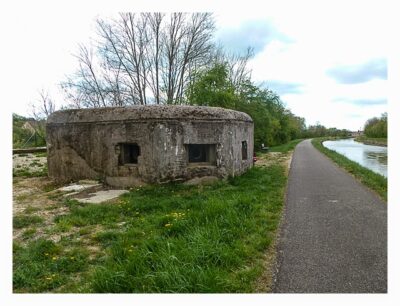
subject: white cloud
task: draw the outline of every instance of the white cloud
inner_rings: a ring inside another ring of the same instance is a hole
[[[357,129],[370,117],[377,116],[388,109],[386,104],[364,106],[359,103],[338,103],[336,99],[341,98],[345,100],[381,100],[387,98],[386,81],[381,79],[374,79],[364,83],[346,84],[339,84],[326,73],[332,67],[352,65],[361,65],[374,59],[386,57],[387,36],[385,30],[386,23],[377,6],[366,5],[361,7],[350,5],[335,5],[331,3],[313,3],[312,10],[308,14],[304,14],[305,8],[310,2],[301,2],[303,9],[296,7],[273,16],[274,26],[294,41],[290,43],[275,41],[268,45],[250,62],[253,72],[254,79],[259,82],[271,80],[272,81],[303,84],[302,92],[284,95],[280,97],[295,114],[306,118],[307,124],[314,124],[318,121],[329,127]]]

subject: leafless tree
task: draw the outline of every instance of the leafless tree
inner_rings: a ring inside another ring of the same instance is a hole
[[[161,43],[162,28],[161,27],[163,19],[166,15],[161,13],[155,12],[157,13],[146,13],[145,15],[149,23],[150,33],[152,39],[154,43],[153,46],[148,45],[147,50],[148,56],[149,66],[154,68],[149,70],[149,75],[148,83],[153,93],[156,104],[160,104],[160,73],[161,57],[163,50],[163,46]]]
[[[226,65],[228,72],[228,76],[230,81],[235,89],[237,94],[239,94],[244,90],[243,86],[251,80],[251,70],[248,66],[250,60],[254,55],[254,49],[249,46],[244,54],[236,53],[230,53],[225,51],[222,46],[219,46],[214,49],[212,64],[222,64]]]
[[[39,97],[36,102],[31,104],[31,113],[34,119],[38,121],[45,119],[52,113],[57,109],[53,100],[49,95],[48,91],[47,91],[43,89],[39,92]]]
[[[214,25],[208,21],[211,15],[206,13],[206,14],[195,13],[191,17],[186,29],[186,35],[184,36],[182,57],[180,66],[181,68],[178,73],[179,78],[177,92],[176,91],[175,101],[182,102],[184,95],[184,90],[190,76],[190,70],[195,69],[196,65],[206,64],[209,60],[213,45],[209,42],[211,38],[211,34],[214,29]]]
[[[47,117],[55,111],[56,107],[54,101],[50,96],[48,90],[41,89],[38,94],[37,100],[33,103],[31,103],[31,114],[34,120],[30,121],[30,128],[34,130],[32,130],[32,137],[38,136],[45,139],[45,124]]]
[[[251,79],[251,71],[248,67],[249,60],[253,57],[254,53],[253,49],[249,47],[244,54],[235,54],[230,56],[228,63],[229,75],[232,83],[238,92],[242,90],[241,86]]]
[[[75,56],[78,60],[79,67],[75,74],[67,78],[61,85],[67,95],[67,99],[72,102],[73,105],[78,108],[83,106],[88,107],[103,107],[108,104],[103,76],[105,75],[100,71],[102,67],[101,65],[97,65],[94,61],[93,50],[81,44],[78,52]]]
[[[200,65],[208,62],[212,48],[212,36],[214,29],[214,21],[211,13],[175,13],[169,14],[155,13],[120,13],[116,19],[98,19],[96,23],[98,38],[94,47],[80,46],[77,57],[79,65],[76,74],[69,77],[62,84],[69,100],[77,107],[98,107],[114,105],[120,106],[133,104],[164,103],[184,103],[185,92],[193,70]]]

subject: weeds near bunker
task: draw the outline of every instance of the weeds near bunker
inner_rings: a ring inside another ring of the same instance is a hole
[[[65,237],[56,244],[47,239],[29,240],[27,245],[14,244],[14,292],[42,292],[47,291],[70,292],[254,292],[254,283],[262,272],[262,259],[274,236],[280,217],[286,180],[284,167],[275,165],[264,168],[255,167],[243,175],[206,186],[187,186],[180,184],[171,184],[138,188],[122,196],[118,203],[82,205],[66,199],[63,204],[69,207],[69,212],[55,218],[54,230],[62,230]],[[71,248],[80,254],[78,263],[71,262]],[[98,248],[96,254],[90,248]],[[71,264],[71,270],[65,266]]]
[[[28,228],[30,229],[26,229],[22,234],[22,238],[24,239],[28,239],[33,238],[37,231],[37,229],[35,228]]]
[[[14,168],[13,171],[13,177],[43,177],[48,175],[48,173],[47,164],[40,168],[42,169],[34,170],[25,167],[19,168]]]
[[[39,224],[45,221],[44,220],[42,217],[41,217],[34,215],[18,215],[13,217],[13,227],[17,229],[27,227],[31,225]]]

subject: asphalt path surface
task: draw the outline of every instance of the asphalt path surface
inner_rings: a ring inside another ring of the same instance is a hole
[[[387,205],[374,193],[361,184],[312,146],[309,139],[297,145],[293,157],[289,176],[285,211],[278,244],[278,256],[277,271],[273,292],[290,293],[387,293]]]

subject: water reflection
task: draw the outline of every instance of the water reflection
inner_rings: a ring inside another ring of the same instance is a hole
[[[342,139],[344,140],[328,141],[323,142],[324,146],[341,154],[352,160],[373,171],[387,177],[387,147],[383,147],[377,146],[367,145],[354,141],[354,139]]]

